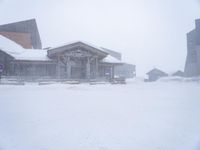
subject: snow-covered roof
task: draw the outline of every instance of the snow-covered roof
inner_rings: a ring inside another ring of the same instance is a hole
[[[61,45],[56,46],[49,49],[49,50],[54,49],[68,45],[74,44],[77,43],[82,43],[94,48],[95,48],[102,51],[106,53],[109,53],[103,49],[105,48],[102,48],[95,45],[85,41],[70,41],[72,42],[65,43]]]
[[[19,54],[20,55],[15,55],[15,59],[20,60],[36,61],[48,61],[52,60],[48,58],[47,55],[47,50],[30,49],[26,49],[26,50]]]
[[[90,44],[86,42],[78,41],[73,41],[75,42],[66,43],[62,45],[58,46],[48,49],[48,57],[52,58],[54,56],[59,53],[63,53],[64,51],[71,50],[71,48],[76,47],[85,47],[87,49],[96,53],[98,53],[99,57],[100,55],[102,59],[103,58],[107,56],[109,54],[106,52],[101,48],[94,45]]]
[[[104,57],[101,61],[101,62],[106,63],[116,63],[121,64],[122,62],[116,57],[112,56],[112,54],[115,51],[112,51],[112,53],[111,52],[111,50],[108,51],[108,50],[102,47],[99,47],[97,46],[84,41],[74,41],[72,42],[66,43],[62,45],[54,47],[49,49],[50,51],[58,48],[63,47],[70,45],[79,43],[84,44],[88,46],[92,47],[104,53]],[[117,53],[118,54],[118,52],[116,52],[114,53]],[[119,54],[120,55],[120,52]]]
[[[110,55],[109,55],[107,56],[102,60],[101,61],[101,62],[108,63],[120,63],[118,64],[124,63],[114,57]]]
[[[37,61],[47,61],[51,60],[47,57],[47,50],[37,49],[25,49],[13,41],[8,39],[3,36],[0,35],[0,50],[15,58],[16,60],[20,60]]]
[[[3,36],[0,35],[0,50],[15,58],[17,60],[35,61],[48,61],[52,60],[48,57],[47,52],[49,50],[35,49],[25,49],[13,41],[8,39]],[[101,62],[106,63],[116,63],[121,64],[122,62],[116,58],[110,55],[108,55],[103,59],[102,58]],[[97,47],[91,44],[89,44],[85,42],[78,41],[76,42],[72,42],[71,44],[75,43],[80,42],[86,44],[95,48],[103,51],[105,49],[98,47]],[[69,43],[62,46],[68,45],[71,43]],[[104,53],[108,54],[107,52]]]
[[[0,49],[6,53],[12,56],[13,55],[19,54],[23,52],[23,48],[21,46],[14,42],[8,39],[1,35],[0,36]]]

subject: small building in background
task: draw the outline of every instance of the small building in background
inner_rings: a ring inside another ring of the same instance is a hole
[[[184,77],[185,75],[183,71],[178,70],[178,71],[175,72],[171,75],[173,76]]]
[[[159,78],[168,76],[168,74],[156,68],[153,69],[147,73],[146,73],[148,76],[148,80],[146,80],[150,82],[158,80]]]

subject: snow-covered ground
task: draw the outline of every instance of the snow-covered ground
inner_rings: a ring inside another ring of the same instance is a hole
[[[27,84],[23,86],[0,85],[0,150],[200,150],[200,83],[166,82],[145,83],[138,81],[134,81],[124,85],[86,85],[88,84],[72,85],[58,84],[41,86],[34,84]]]

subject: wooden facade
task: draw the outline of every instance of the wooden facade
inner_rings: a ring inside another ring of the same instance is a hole
[[[79,41],[75,42],[52,48],[42,49],[42,45],[35,18],[30,20],[27,20],[8,24],[0,25],[0,63],[5,67],[1,75],[8,76],[16,76],[23,79],[40,79],[44,78],[74,80],[90,80],[95,79],[112,80],[116,76],[125,78],[134,76],[135,72],[135,66],[125,64],[121,62],[121,54],[115,51],[111,50],[101,47],[97,47],[93,45],[83,42]]]
[[[95,79],[100,78],[109,79],[114,78],[114,68],[116,65],[120,65],[123,63],[116,63],[104,62],[103,60],[106,56],[107,58],[108,53],[103,51],[102,50],[89,45],[82,42],[77,42],[55,48],[53,48],[48,50],[48,57],[57,62],[56,70],[57,74],[57,78],[78,79]]]
[[[103,61],[109,54],[101,49],[89,45],[82,42],[76,42],[74,43],[65,45],[47,50],[46,54],[49,59],[47,60],[29,60],[25,58],[21,59],[18,59],[13,56],[1,51],[0,59],[0,63],[6,66],[4,70],[3,75],[12,76],[17,76],[26,79],[34,79],[51,78],[71,80],[83,80],[98,79],[109,80],[113,79],[115,75],[114,73],[115,67],[123,64],[120,62],[109,62]],[[40,50],[43,51],[45,50]]]

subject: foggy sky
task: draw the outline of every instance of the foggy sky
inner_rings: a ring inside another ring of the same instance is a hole
[[[186,46],[186,33],[194,28],[194,20],[200,17],[200,0],[33,0],[0,0],[0,24],[4,24],[33,18],[36,18],[37,23],[42,41],[44,47],[54,46],[73,41],[81,40],[86,41],[95,45],[104,47],[123,53],[123,61],[136,64],[137,68],[137,74],[142,75],[154,67],[157,67],[167,72],[171,72],[179,69],[183,71],[184,67],[187,49]]]

